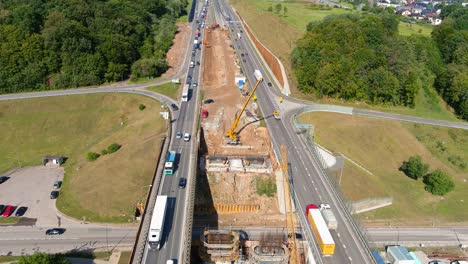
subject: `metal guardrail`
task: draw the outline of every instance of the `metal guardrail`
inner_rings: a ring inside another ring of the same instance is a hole
[[[327,177],[326,178],[336,195],[337,199],[345,209],[345,216],[364,246],[369,256],[372,256],[372,249],[378,249],[369,233],[361,222],[357,217],[352,217],[351,212],[353,211],[352,202],[346,198],[340,187],[340,186],[336,179],[325,169],[327,164],[324,158],[318,152],[313,138],[313,134],[309,133],[310,129],[307,133],[303,133],[307,146],[310,148],[313,158],[317,163],[320,170]],[[297,115],[301,113],[313,111],[334,111],[342,113],[347,110],[348,107],[332,106],[325,105],[327,109],[323,109],[323,106],[318,105],[316,106],[309,106],[305,107],[294,114],[293,119],[294,123],[300,125],[304,125],[298,120]],[[370,257],[374,264],[375,262],[374,258]]]

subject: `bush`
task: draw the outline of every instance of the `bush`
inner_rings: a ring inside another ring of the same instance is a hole
[[[265,195],[269,197],[273,197],[276,192],[276,185],[271,177],[269,178],[263,179],[259,177],[257,177],[255,182],[256,186],[256,191],[258,195]]]
[[[107,149],[107,153],[109,154],[113,153],[117,151],[121,148],[121,145],[117,144],[118,143],[114,143],[110,145],[109,145]]]
[[[97,160],[100,156],[100,154],[93,152],[88,152],[87,155],[87,157],[86,157],[88,161],[93,161]]]
[[[443,172],[439,170],[436,170],[431,173],[424,176],[424,180],[422,181],[426,184],[425,189],[425,190],[435,195],[439,195],[442,196],[453,190],[455,187],[455,185],[453,181],[450,177],[450,176]]]
[[[139,106],[139,110],[141,110],[141,111],[145,109],[147,107],[143,104],[140,104]]]
[[[104,149],[101,151],[101,155],[105,155],[109,153],[108,152],[107,149]]]
[[[57,255],[50,255],[43,253],[36,253],[30,256],[22,256],[17,263],[22,264],[66,264],[70,263],[64,256],[59,254]]]
[[[407,176],[413,179],[417,180],[422,177],[427,173],[429,167],[428,164],[423,163],[420,156],[419,155],[410,157],[408,161],[404,161],[400,168],[400,170],[404,172]]]

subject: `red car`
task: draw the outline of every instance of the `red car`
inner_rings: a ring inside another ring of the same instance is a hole
[[[15,208],[11,205],[8,205],[5,209],[2,215],[4,217],[8,217],[13,213],[14,209]]]

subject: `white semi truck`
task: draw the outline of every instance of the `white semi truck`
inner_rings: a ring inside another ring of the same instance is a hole
[[[150,227],[148,235],[148,244],[150,249],[155,250],[159,250],[162,242],[163,229],[165,220],[167,205],[167,196],[157,196],[151,220]]]

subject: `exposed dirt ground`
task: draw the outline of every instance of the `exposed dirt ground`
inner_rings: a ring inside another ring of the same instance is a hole
[[[170,68],[162,75],[162,78],[168,77],[173,75],[178,72],[183,64],[184,59],[187,45],[188,38],[190,37],[191,29],[188,23],[177,23],[177,28],[178,26],[177,32],[173,41],[173,44],[168,52],[166,56],[166,60]]]
[[[241,145],[237,146],[230,146],[225,144],[225,134],[231,127],[237,114],[242,107],[247,97],[240,92],[235,82],[235,77],[241,75],[234,49],[230,47],[231,43],[227,32],[219,29],[206,29],[204,39],[210,46],[204,45],[203,69],[201,84],[205,99],[214,99],[213,103],[203,105],[204,109],[208,110],[208,118],[201,119],[208,154],[237,155],[268,155],[274,161],[271,149],[271,143],[267,129],[261,126],[257,114],[261,115],[256,103],[251,100],[235,131],[239,133]],[[256,212],[240,213],[218,213],[217,219],[220,225],[250,226],[255,225],[279,226],[284,225],[284,216],[279,213],[276,193],[274,197],[261,196],[256,193],[255,177],[265,177],[269,175],[229,173],[209,173],[208,179],[203,180],[201,186],[202,191],[197,190],[197,203],[203,203],[249,205],[260,205],[260,210]],[[247,83],[244,87],[245,92],[252,88],[254,84]],[[208,197],[210,193],[212,197]]]
[[[247,97],[242,95],[234,81],[236,76],[240,76],[240,68],[236,62],[237,58],[233,49],[230,47],[231,43],[227,36],[227,32],[219,29],[207,30],[205,34],[206,41],[210,44],[211,48],[205,48],[204,56],[202,82],[206,98],[214,99],[214,103],[204,105],[203,108],[207,110],[209,114],[207,118],[202,119],[202,126],[206,132],[205,135],[209,154],[242,155],[246,155],[269,154],[271,144],[265,127],[259,127],[260,122],[255,120],[259,118],[256,113],[261,113],[253,99],[249,104],[240,121],[235,131],[239,133],[241,144],[240,146],[228,146],[224,144],[225,140],[224,134],[229,130],[235,119],[236,115],[242,107]],[[252,89],[253,84],[246,83],[243,90]]]

